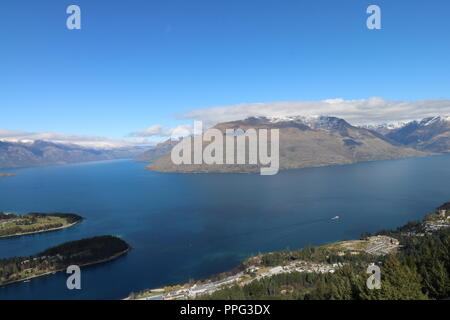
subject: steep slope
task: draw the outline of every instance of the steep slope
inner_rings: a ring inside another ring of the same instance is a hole
[[[386,136],[386,137],[404,145],[421,150],[430,152],[441,153],[445,153],[450,152],[450,117],[442,117],[438,116],[436,117],[426,118],[420,121],[413,121],[408,123],[399,129],[391,130]]]
[[[297,117],[286,119],[250,118],[245,120],[218,124],[215,127],[224,133],[226,129],[239,129],[246,130],[251,128],[264,129],[280,129],[280,169],[287,169],[333,165],[375,160],[382,160],[411,157],[427,155],[426,153],[393,144],[379,133],[363,128],[354,127],[342,119],[331,117],[318,117],[310,118]],[[147,168],[154,171],[171,172],[253,172],[260,169],[260,165],[176,165],[171,161],[170,152],[150,163]]]
[[[153,148],[148,150],[134,158],[135,161],[142,162],[150,162],[166,154],[171,151],[174,146],[179,142],[177,141],[173,141],[170,139],[158,144]]]
[[[36,141],[28,143],[4,142],[0,141],[0,168],[12,168],[72,163],[92,161],[120,159],[132,158],[143,152],[143,149],[134,147],[111,149],[91,149],[74,145],[59,144],[43,141]]]

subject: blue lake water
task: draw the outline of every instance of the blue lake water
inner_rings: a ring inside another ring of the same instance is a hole
[[[107,234],[120,236],[135,248],[128,254],[112,262],[82,269],[82,290],[69,291],[66,287],[66,274],[62,273],[0,288],[0,299],[122,299],[132,292],[201,278],[230,269],[252,254],[289,248],[294,249],[310,244],[315,245],[345,239],[357,238],[361,233],[400,226],[408,221],[420,219],[439,205],[450,200],[450,155],[422,158],[362,163],[351,165],[284,171],[275,176],[265,176],[241,174],[164,174],[144,170],[144,164],[130,161],[116,161],[12,170],[17,176],[0,179],[0,210],[18,213],[39,212],[74,212],[86,218],[81,224],[69,229],[36,235],[0,240],[0,258],[32,254],[67,241]],[[340,220],[330,220],[337,215],[341,216]]]

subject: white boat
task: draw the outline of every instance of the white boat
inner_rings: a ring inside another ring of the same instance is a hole
[[[340,216],[336,216],[331,219],[332,220],[339,220],[340,218]]]

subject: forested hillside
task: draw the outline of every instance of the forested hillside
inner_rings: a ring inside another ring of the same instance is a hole
[[[389,233],[401,239],[403,247],[399,253],[382,257],[359,256],[354,258],[333,274],[303,273],[296,272],[277,275],[255,281],[245,286],[235,286],[218,291],[208,296],[201,297],[201,299],[295,299],[314,300],[331,299],[356,300],[364,299],[375,300],[444,299],[450,297],[450,229],[444,229],[432,234],[421,236],[404,236],[405,228],[400,228]],[[309,247],[298,251],[277,253],[269,255],[263,262],[268,265],[275,265],[290,259],[306,258],[330,263],[340,260],[345,262],[345,258],[328,255],[320,248]],[[374,262],[381,267],[381,290],[369,290],[366,285],[369,274],[365,273],[370,262]]]

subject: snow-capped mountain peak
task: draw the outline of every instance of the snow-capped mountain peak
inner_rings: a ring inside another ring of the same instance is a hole
[[[427,126],[431,125],[435,123],[442,122],[450,122],[450,116],[437,116],[433,117],[429,117],[424,119],[419,122],[419,124],[423,126]]]
[[[363,128],[377,131],[380,130],[392,130],[397,129],[403,127],[411,121],[395,121],[393,122],[389,122],[378,124],[372,124],[360,125],[359,127]]]
[[[272,117],[268,118],[270,122],[275,123],[296,121],[301,122],[306,125],[313,129],[332,130],[339,129],[343,125],[348,123],[344,120],[339,118],[329,116],[317,115],[313,115],[311,116],[294,116],[276,117]]]

